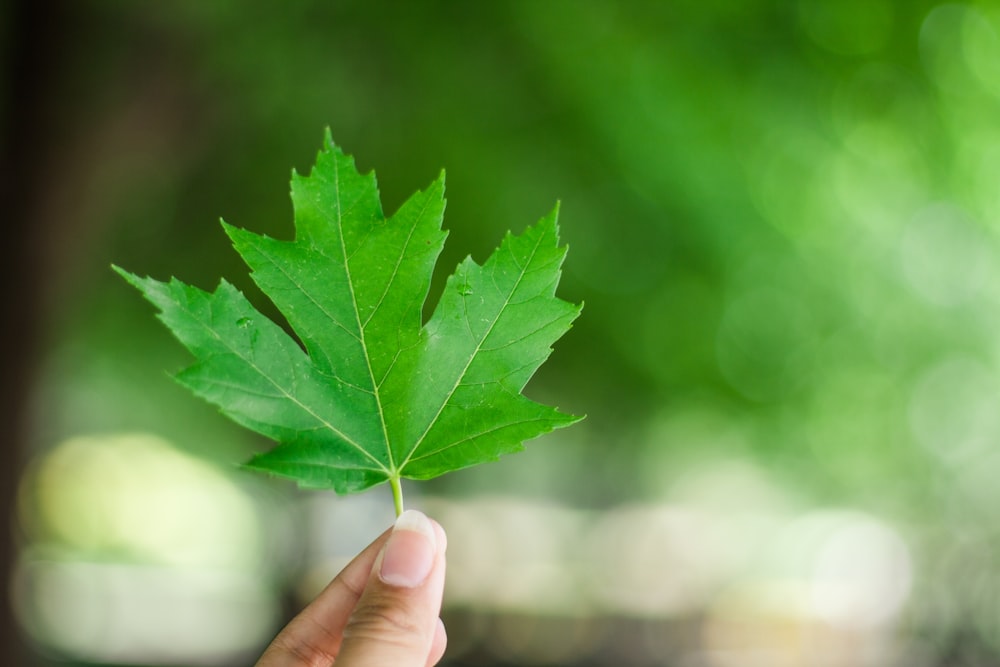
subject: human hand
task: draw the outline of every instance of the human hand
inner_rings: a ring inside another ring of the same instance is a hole
[[[391,529],[385,532],[349,563],[319,595],[277,635],[255,667],[331,667],[334,663],[339,667],[432,667],[442,658],[446,643],[445,629],[439,618],[444,583],[446,536],[441,526],[413,509],[402,514]]]

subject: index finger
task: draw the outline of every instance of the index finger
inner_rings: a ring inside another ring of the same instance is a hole
[[[292,619],[271,643],[255,667],[314,667],[329,665],[334,661],[340,649],[343,630],[367,582],[375,560],[391,532],[387,529],[347,565],[302,612]]]

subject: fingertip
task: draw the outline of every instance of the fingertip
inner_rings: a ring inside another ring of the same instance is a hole
[[[437,552],[441,554],[445,553],[447,548],[447,536],[442,526],[435,519],[429,519],[435,533]]]
[[[422,534],[433,543],[436,537],[436,532],[434,526],[435,522],[419,511],[410,509],[399,515],[394,523],[392,530],[393,533],[405,530],[411,531]]]

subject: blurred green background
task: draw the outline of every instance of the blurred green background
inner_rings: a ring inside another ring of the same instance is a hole
[[[326,127],[364,171],[376,169],[387,213],[446,168],[449,235],[436,286],[468,252],[481,262],[508,228],[518,232],[561,202],[562,237],[570,248],[559,295],[587,306],[527,393],[589,418],[499,462],[406,488],[411,503],[432,513],[450,532],[447,665],[972,666],[1000,664],[1000,39],[1000,11],[994,3],[917,0],[433,1],[423,2],[178,0],[169,2],[12,2],[3,10],[5,171],[10,251],[4,275],[12,424],[6,459],[20,475],[13,508],[16,555],[10,589],[26,665],[244,665],[343,562],[392,519],[387,488],[346,500],[242,473],[234,465],[266,446],[169,381],[188,359],[140,298],[108,269],[110,264],[211,288],[223,274],[267,309],[218,225],[218,219],[284,239],[291,236],[290,169],[309,170]]]

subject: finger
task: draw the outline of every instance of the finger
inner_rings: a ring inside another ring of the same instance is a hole
[[[390,534],[388,529],[349,563],[314,600],[283,629],[263,654],[255,667],[299,667],[331,664],[339,652],[344,628],[364,588],[374,563]]]
[[[433,667],[440,661],[444,654],[447,643],[447,636],[445,626],[439,617],[429,656],[425,667]]]
[[[438,616],[430,652],[426,663],[427,667],[432,667],[438,663],[444,655],[447,644],[447,633],[442,619]],[[440,574],[443,584],[445,569],[445,556],[447,545],[447,537],[442,527],[437,522],[432,520],[435,531],[438,549],[438,559],[440,559]]]
[[[400,516],[373,567],[364,591],[347,624],[337,664],[343,667],[380,667],[384,665],[399,667],[424,667],[429,664],[437,641],[440,610],[444,584],[446,539],[442,528],[419,512],[409,511]]]

